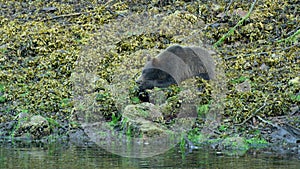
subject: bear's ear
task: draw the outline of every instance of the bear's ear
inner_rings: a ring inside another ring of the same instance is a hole
[[[154,66],[158,66],[159,62],[157,58],[153,58],[152,61],[152,65]]]
[[[148,55],[147,57],[147,61],[150,61],[152,59],[151,56]]]

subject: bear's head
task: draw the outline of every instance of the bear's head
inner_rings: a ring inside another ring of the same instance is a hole
[[[138,84],[140,91],[143,91],[147,89],[153,89],[154,87],[165,88],[171,85],[176,84],[177,84],[173,77],[168,73],[165,71],[158,68],[159,66],[159,61],[155,58],[148,57],[147,59],[147,63],[144,69],[143,68],[142,74],[136,81],[137,85]],[[146,66],[151,64],[151,68],[150,66]]]

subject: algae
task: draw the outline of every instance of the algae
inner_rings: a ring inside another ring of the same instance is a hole
[[[77,119],[76,113],[80,112],[80,106],[74,104],[78,98],[74,98],[74,71],[79,77],[89,76],[80,74],[83,69],[87,72],[96,74],[95,84],[90,87],[91,91],[75,91],[94,101],[92,106],[98,108],[92,111],[105,116],[107,121],[112,121],[113,116],[119,117],[119,110],[128,104],[140,104],[137,98],[133,96],[134,92],[123,97],[122,93],[118,93],[108,86],[115,85],[117,90],[127,91],[135,89],[134,76],[140,72],[147,55],[154,56],[171,44],[196,44],[200,46],[216,44],[228,31],[234,33],[222,39],[222,44],[214,48],[217,53],[216,58],[220,59],[226,75],[223,80],[226,85],[224,105],[224,112],[217,115],[222,119],[219,124],[220,130],[214,129],[222,136],[238,133],[244,128],[251,133],[254,127],[263,129],[270,125],[259,119],[273,119],[280,116],[286,116],[284,123],[299,128],[299,86],[296,79],[300,77],[299,36],[299,5],[296,0],[284,1],[265,0],[257,2],[250,16],[245,17],[244,13],[248,12],[251,5],[249,1],[235,1],[231,4],[218,0],[213,2],[201,1],[132,1],[120,2],[116,1],[100,2],[80,1],[35,1],[28,3],[16,1],[1,1],[0,24],[0,120],[3,126],[18,125],[12,122],[17,115],[25,110],[34,115],[42,115],[54,123],[53,128],[61,128],[66,125],[63,133],[80,126],[74,125]],[[205,114],[207,105],[211,105],[213,87],[202,82],[197,85],[205,90],[199,94],[198,114]],[[170,97],[170,106],[165,108],[173,110],[182,101],[175,97]],[[201,129],[206,124],[204,119],[199,117],[194,127]],[[85,61],[86,65],[78,65],[78,60],[87,58],[93,54],[95,59]],[[250,87],[246,92],[236,87],[246,81]],[[6,127],[0,133],[5,136],[11,135],[10,128]],[[127,19],[131,25],[120,25],[118,21]],[[270,142],[269,136],[261,136]],[[83,102],[81,106],[91,106]],[[244,136],[252,136],[245,131]],[[103,35],[102,39],[94,38]],[[170,119],[174,118],[171,113]]]

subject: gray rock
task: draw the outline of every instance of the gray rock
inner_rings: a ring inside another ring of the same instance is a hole
[[[35,139],[39,139],[50,134],[51,131],[49,123],[47,120],[47,119],[40,115],[36,115],[29,117],[31,116],[27,113],[20,113],[17,118],[18,118],[18,124],[14,133],[14,136],[17,137],[29,137]]]

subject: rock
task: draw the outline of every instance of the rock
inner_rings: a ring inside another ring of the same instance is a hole
[[[137,121],[140,120],[144,120],[153,121],[151,122],[159,121],[159,119],[163,118],[163,117],[159,108],[151,103],[145,102],[138,105],[128,105],[124,110],[123,116],[129,119],[129,120],[133,120]]]
[[[71,143],[77,146],[81,147],[88,146],[86,145],[91,144],[90,139],[84,131],[80,129],[76,129],[78,130],[72,130],[68,132],[68,136],[70,143]]]
[[[34,126],[36,126],[49,125],[47,120],[45,119],[47,118],[45,118],[40,115],[36,115],[36,116],[31,117],[29,124],[29,125]]]
[[[40,115],[36,115],[31,117],[27,113],[23,114],[21,112],[18,116],[18,125],[16,130],[15,131],[14,136],[19,137],[17,136],[24,137],[29,137],[35,139],[39,139],[50,134],[50,132],[51,132],[49,123],[47,120],[47,119]]]
[[[43,12],[54,12],[58,9],[55,7],[45,7],[40,10]]]
[[[26,118],[30,118],[30,117],[29,113],[22,112],[18,114],[15,119],[19,121],[24,120],[28,119]]]
[[[147,91],[149,95],[149,102],[155,105],[160,105],[164,103],[165,103],[166,99],[167,99],[165,95],[163,90],[160,90],[155,88],[155,90],[149,90]]]
[[[137,134],[149,137],[159,136],[163,134],[166,134],[167,129],[163,126],[158,123],[156,123],[163,119],[163,117],[158,107],[150,103],[146,102],[138,105],[129,105],[124,109],[122,122],[125,129],[129,130],[131,129],[135,130],[133,134]]]
[[[249,148],[249,147],[244,138],[240,137],[230,137],[226,138],[219,144],[218,149],[222,150],[223,153],[229,155],[236,155],[241,156],[245,154]]]
[[[246,80],[245,82],[235,85],[237,86],[235,87],[238,92],[250,92],[251,90],[251,83],[250,85],[249,81]]]

